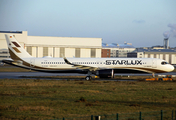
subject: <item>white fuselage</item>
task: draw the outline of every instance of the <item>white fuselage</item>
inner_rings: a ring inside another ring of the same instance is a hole
[[[101,69],[132,69],[141,71],[145,72],[154,73],[158,71],[159,72],[169,72],[173,70],[174,69],[172,65],[168,64],[160,64],[164,61],[163,60],[154,58],[67,58],[70,62],[77,65],[81,65],[86,66],[93,67]],[[29,63],[31,67],[42,69],[68,70],[72,69],[71,70],[77,69],[77,67],[75,67],[66,63],[65,62],[63,58],[56,58],[48,57],[45,57],[41,58],[28,58],[22,59],[25,61]]]

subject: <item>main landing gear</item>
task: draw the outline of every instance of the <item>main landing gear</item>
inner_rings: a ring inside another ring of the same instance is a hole
[[[88,75],[85,77],[85,81],[86,79],[87,81],[92,79],[92,77],[90,75],[93,73],[90,71],[88,71]]]
[[[152,77],[154,78],[155,77],[155,73],[152,73]]]
[[[87,81],[92,79],[92,77],[91,76],[87,76],[86,75],[85,80],[87,80]]]

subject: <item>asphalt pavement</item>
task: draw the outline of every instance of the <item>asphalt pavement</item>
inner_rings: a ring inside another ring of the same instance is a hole
[[[53,73],[37,72],[0,72],[0,79],[6,79],[4,78],[11,79],[17,79],[21,78],[34,76],[34,78],[37,76],[86,76],[86,74],[82,74],[68,73]],[[151,75],[152,77],[152,74],[114,74],[116,75],[129,76],[127,75],[132,76],[149,76]],[[176,72],[172,72],[168,73],[156,74],[154,75],[172,75],[176,76]]]

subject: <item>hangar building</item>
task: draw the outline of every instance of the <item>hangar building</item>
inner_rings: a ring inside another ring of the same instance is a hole
[[[79,57],[84,58],[88,57],[95,58],[99,58],[101,57],[102,39],[103,38],[88,38],[68,37],[56,37],[36,36],[28,36],[28,35],[27,31],[15,31],[17,32],[9,31],[0,31],[0,54],[1,58],[5,58],[9,57],[9,55],[7,49],[8,49],[7,46],[5,38],[5,34],[13,34],[19,42],[27,51],[30,54],[34,57],[41,57],[45,56],[58,57],[62,57],[62,55],[66,57]]]
[[[176,50],[174,49],[146,49],[148,50],[144,49],[139,49],[137,53],[137,57],[140,58],[157,58],[165,60],[169,63],[172,64],[176,64]]]
[[[176,49],[144,49],[138,48],[140,49],[137,49],[134,51],[130,53],[128,53],[128,57],[129,56],[133,58],[157,58],[165,60],[169,63],[175,65],[176,65]]]

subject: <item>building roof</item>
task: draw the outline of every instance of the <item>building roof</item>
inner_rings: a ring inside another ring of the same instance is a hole
[[[128,43],[121,44],[113,43],[109,44],[105,43],[102,43],[102,48],[135,48],[135,47]]]
[[[22,33],[22,31],[0,31],[0,33]]]
[[[176,49],[136,49],[136,52],[176,52]]]

